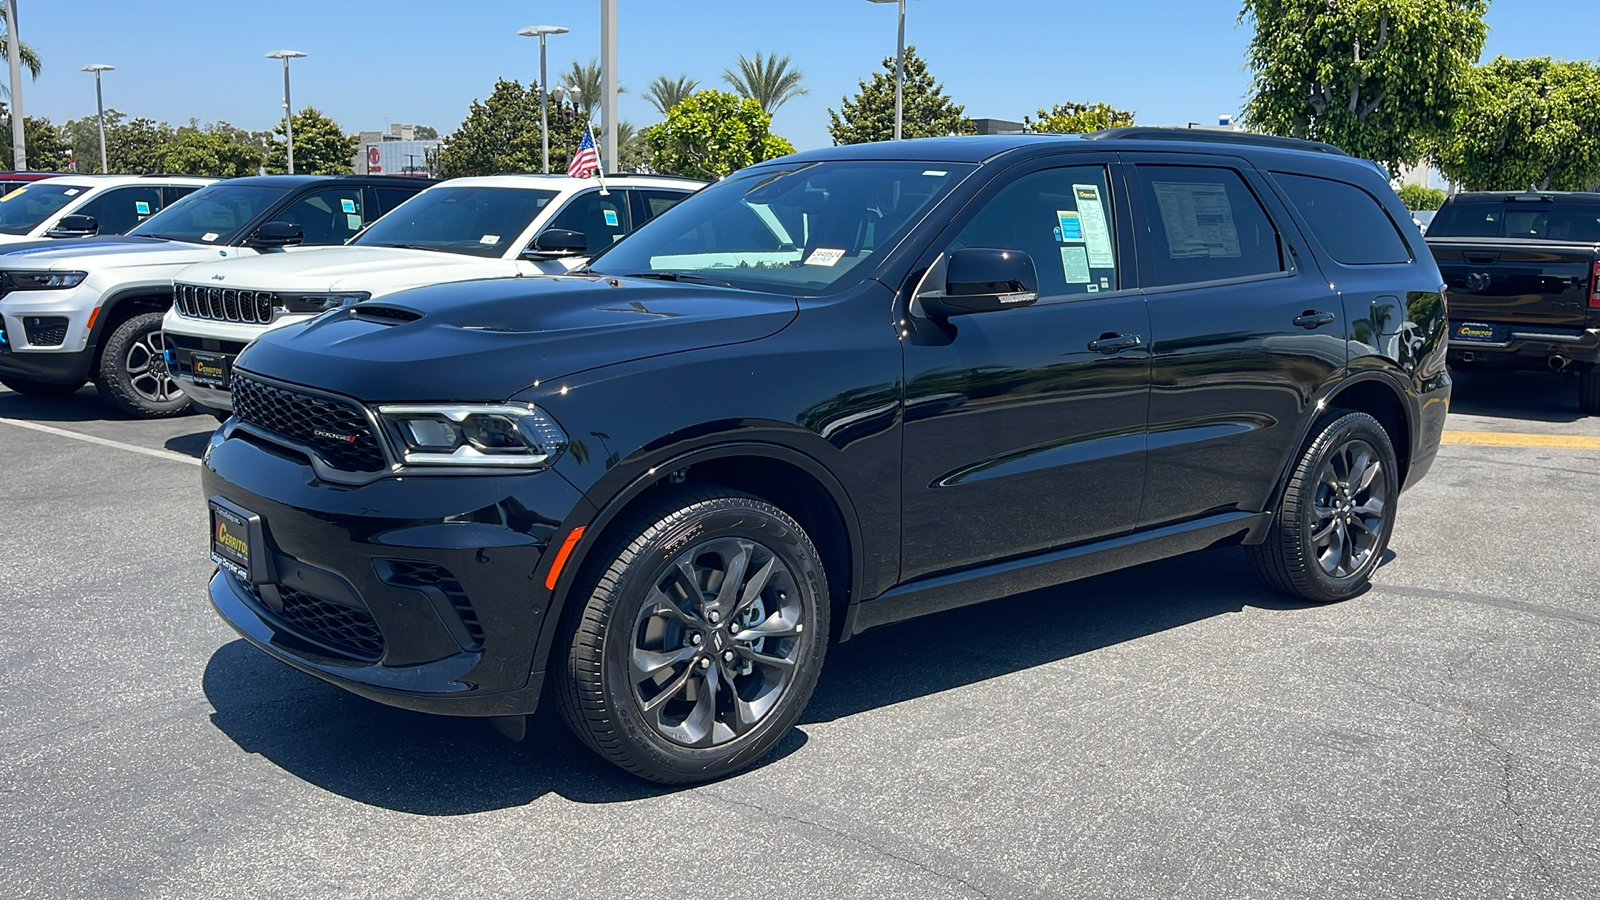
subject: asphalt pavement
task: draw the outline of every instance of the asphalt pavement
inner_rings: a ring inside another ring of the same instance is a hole
[[[1600,895],[1600,446],[1600,421],[1578,414],[1575,388],[1550,375],[1471,374],[1459,378],[1448,443],[1431,475],[1403,496],[1391,557],[1364,595],[1326,608],[1292,604],[1258,586],[1238,549],[1213,551],[879,629],[832,649],[818,690],[799,727],[762,766],[721,783],[672,791],[637,781],[586,752],[547,707],[518,745],[478,721],[430,718],[369,703],[272,661],[237,638],[207,606],[205,525],[196,458],[214,422],[203,415],[159,422],[115,421],[89,389],[61,402],[0,396],[0,885],[18,897],[1023,897],[1592,897]]]

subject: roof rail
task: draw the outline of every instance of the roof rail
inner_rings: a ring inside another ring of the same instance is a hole
[[[1327,143],[1247,132],[1225,131],[1201,128],[1129,126],[1103,130],[1082,136],[1090,140],[1128,139],[1133,140],[1160,140],[1231,144],[1317,152],[1333,155],[1349,157],[1347,152]]]

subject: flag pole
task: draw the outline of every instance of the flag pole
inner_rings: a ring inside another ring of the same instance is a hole
[[[596,176],[600,184],[600,190],[599,195],[608,197],[609,193],[605,181],[603,160],[600,155],[599,143],[595,139],[592,122],[586,122],[591,142],[594,146],[597,160],[597,165]]]

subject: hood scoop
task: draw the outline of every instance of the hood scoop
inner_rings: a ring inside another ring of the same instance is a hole
[[[352,318],[383,325],[396,325],[419,320],[425,316],[421,312],[394,306],[363,304],[352,306],[350,313]]]

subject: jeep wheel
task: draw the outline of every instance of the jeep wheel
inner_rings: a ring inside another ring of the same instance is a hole
[[[44,382],[10,376],[0,377],[0,383],[14,392],[30,397],[49,398],[67,396],[79,390],[86,382],[81,381],[74,383],[63,384]]]
[[[1579,399],[1580,410],[1586,415],[1600,415],[1600,365],[1578,373]]]
[[[729,775],[760,760],[792,728],[814,689],[827,647],[829,599],[822,562],[811,540],[791,517],[768,503],[736,491],[679,491],[623,528],[619,539],[599,549],[602,569],[588,580],[589,590],[573,597],[584,605],[568,629],[567,659],[557,675],[562,714],[570,727],[592,750],[631,773],[666,785],[701,782]]]
[[[178,415],[188,410],[190,403],[169,371],[164,357],[165,343],[161,327],[163,316],[159,311],[137,314],[116,327],[107,338],[101,356],[96,384],[103,399],[121,412],[137,418],[164,418]]]
[[[1388,434],[1376,420],[1364,413],[1335,411],[1324,416],[1296,466],[1265,542],[1245,550],[1262,581],[1279,591],[1311,602],[1331,602],[1346,599],[1365,587],[1382,558],[1392,531],[1399,488],[1398,464]]]

